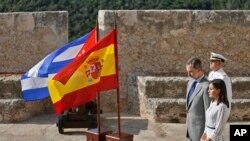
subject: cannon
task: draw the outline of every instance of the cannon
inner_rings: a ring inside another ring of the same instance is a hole
[[[68,110],[63,112],[59,115],[57,124],[58,130],[60,134],[64,134],[64,129],[67,128],[89,128],[87,129],[96,128],[97,126],[97,109],[96,102],[94,101],[92,101],[85,104],[75,108],[72,108]],[[100,113],[102,113],[101,111],[100,109]]]

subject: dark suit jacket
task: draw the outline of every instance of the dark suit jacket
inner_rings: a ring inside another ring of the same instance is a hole
[[[204,131],[205,127],[205,113],[210,104],[210,99],[208,95],[208,87],[209,83],[207,79],[208,78],[203,77],[197,85],[189,101],[191,101],[190,102],[186,104],[187,116],[186,122],[187,126],[187,138],[188,138],[192,141],[200,141],[200,139]],[[187,98],[188,93],[191,86],[195,80],[193,79],[188,82],[186,97]]]

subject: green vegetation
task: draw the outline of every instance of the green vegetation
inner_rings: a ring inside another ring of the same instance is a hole
[[[98,10],[103,9],[116,10],[147,9],[193,9],[216,10],[220,9],[225,10],[237,9],[241,10],[246,9],[250,9],[250,0],[0,0],[0,12],[20,12],[43,11],[48,11],[67,10],[69,13],[69,40],[74,39],[82,35],[91,30],[91,28],[95,26],[96,18],[97,18]]]

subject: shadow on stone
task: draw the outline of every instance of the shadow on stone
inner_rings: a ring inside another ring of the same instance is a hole
[[[137,135],[143,130],[147,130],[148,128],[148,119],[142,118],[137,116],[137,117],[130,115],[128,116],[122,116],[121,119],[121,131],[124,132],[131,134]],[[117,132],[118,128],[117,117],[115,116],[105,116],[107,117],[103,118],[102,117],[101,126],[106,129],[111,130],[114,132]]]

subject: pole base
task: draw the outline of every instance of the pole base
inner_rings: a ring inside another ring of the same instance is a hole
[[[106,141],[105,138],[105,137],[107,134],[111,134],[113,132],[109,130],[105,130],[101,129],[100,133],[98,132],[98,128],[94,129],[92,129],[85,132],[86,133],[87,141]]]
[[[133,141],[133,135],[132,134],[122,133],[121,134],[119,137],[119,133],[112,133],[114,134],[110,134],[106,135],[106,141]]]

